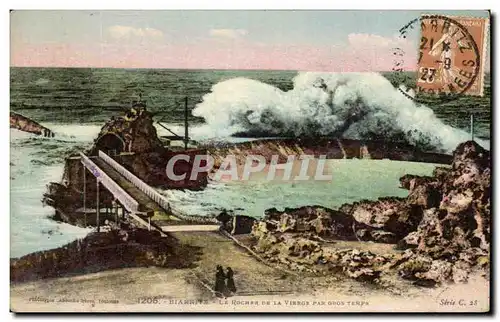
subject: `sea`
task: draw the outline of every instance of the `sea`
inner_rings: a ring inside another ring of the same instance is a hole
[[[182,134],[185,103],[188,107],[191,138],[201,143],[215,141],[234,142],[254,139],[248,132],[268,137],[321,136],[330,135],[359,139],[382,139],[409,143],[430,151],[451,153],[457,144],[470,138],[470,116],[474,114],[474,139],[489,149],[491,116],[491,93],[489,75],[485,79],[485,95],[481,97],[465,96],[449,102],[424,105],[401,94],[396,75],[389,73],[314,73],[289,71],[176,70],[156,69],[29,68],[11,67],[10,72],[10,110],[33,119],[55,132],[54,138],[45,138],[10,129],[10,192],[11,258],[42,250],[58,247],[88,234],[90,230],[51,220],[54,210],[40,202],[48,182],[61,182],[65,157],[90,147],[103,124],[112,116],[123,113],[137,100],[145,101],[155,120]],[[325,182],[277,183],[261,181],[243,183],[211,182],[204,191],[161,190],[180,209],[190,214],[213,215],[225,209],[234,213],[261,217],[266,209],[315,205],[336,208],[344,203],[387,196],[406,196],[408,192],[399,187],[399,177],[407,173],[423,175],[431,174],[436,165],[432,164],[383,160],[329,160],[329,166],[333,168],[333,180]],[[162,127],[157,125],[158,134],[169,135]]]

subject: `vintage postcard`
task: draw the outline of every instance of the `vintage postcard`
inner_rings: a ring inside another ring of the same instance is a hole
[[[302,10],[205,11],[199,10],[100,11],[14,10],[10,12],[10,308],[14,312],[490,312],[491,127],[490,11],[368,11]]]

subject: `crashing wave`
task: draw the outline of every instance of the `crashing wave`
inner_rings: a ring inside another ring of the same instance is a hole
[[[450,153],[459,143],[469,139],[469,133],[445,124],[426,106],[417,103],[404,95],[383,76],[376,73],[323,73],[303,72],[294,77],[294,86],[292,90],[285,92],[273,86],[254,80],[243,78],[235,78],[221,82],[213,86],[211,93],[205,95],[202,102],[192,111],[194,116],[203,117],[216,136],[225,136],[238,134],[252,136],[288,136],[295,137],[328,136],[364,140],[384,140],[405,142],[424,149]],[[482,145],[488,145],[487,142],[477,140]]]

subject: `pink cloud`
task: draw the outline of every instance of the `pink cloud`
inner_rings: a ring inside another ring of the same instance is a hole
[[[378,71],[391,70],[394,66],[393,48],[400,47],[405,51],[405,68],[413,71],[416,54],[413,44],[406,40],[401,40],[396,37],[386,37],[368,34],[348,34],[346,45],[331,45],[315,46],[307,44],[288,45],[255,43],[244,39],[247,31],[228,29],[219,29],[209,33],[217,39],[208,38],[191,44],[179,42],[166,43],[161,31],[154,29],[140,29],[123,26],[114,26],[107,31],[111,39],[106,39],[100,44],[29,44],[13,42],[11,49],[11,66],[101,67],[156,68],[252,69],[310,70],[315,71]],[[238,41],[220,41],[221,38]]]
[[[83,45],[69,44],[45,43],[47,44],[20,44],[12,46],[10,54],[11,62],[11,66],[56,67],[88,67],[90,64],[96,66],[101,67],[100,61],[99,52],[95,50],[90,50]]]

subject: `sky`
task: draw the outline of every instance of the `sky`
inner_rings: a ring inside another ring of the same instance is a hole
[[[49,67],[140,68],[204,69],[264,69],[344,72],[365,71],[387,71],[394,67],[393,48],[401,48],[405,53],[403,67],[408,70],[415,70],[419,34],[416,30],[403,39],[398,30],[423,13],[418,11],[197,11],[45,11],[11,11],[11,66]],[[437,13],[450,15],[488,17],[487,11],[432,11]]]

